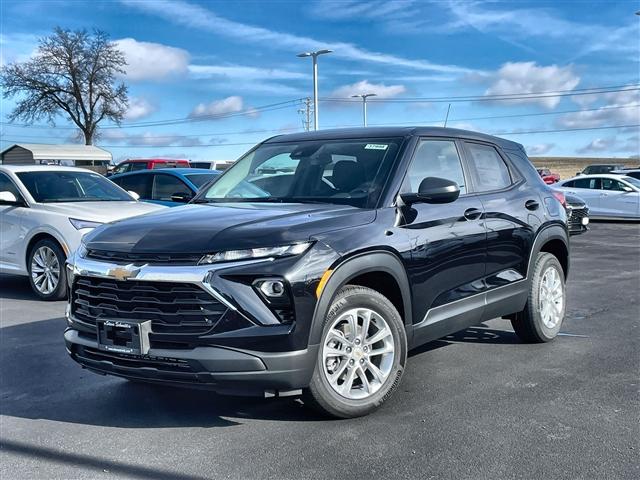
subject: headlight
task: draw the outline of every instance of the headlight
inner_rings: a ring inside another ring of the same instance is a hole
[[[91,221],[79,219],[71,218],[69,218],[70,223],[78,230],[85,229],[90,229],[95,228],[103,224],[100,222]]]
[[[258,248],[238,250],[232,250],[205,255],[200,259],[199,264],[203,265],[215,263],[262,258],[291,256],[301,254],[308,250],[312,242],[301,243],[283,246]]]

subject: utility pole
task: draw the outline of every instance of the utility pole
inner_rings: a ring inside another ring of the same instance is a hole
[[[303,117],[302,123],[305,131],[310,131],[311,121],[311,115],[312,111],[311,106],[311,98],[307,97],[304,101],[304,108],[298,110],[298,113],[302,113]]]
[[[354,98],[361,98],[363,102],[362,101],[363,109],[363,126],[367,128],[367,99],[368,97],[377,96],[377,94],[373,93],[367,93],[365,94],[352,95],[351,97]]]
[[[314,130],[319,130],[319,124],[318,119],[319,115],[318,94],[318,76],[317,57],[320,55],[331,53],[333,50],[324,49],[313,52],[304,52],[296,55],[301,58],[308,57],[312,57],[313,65],[313,102],[314,106],[313,110],[314,120]]]

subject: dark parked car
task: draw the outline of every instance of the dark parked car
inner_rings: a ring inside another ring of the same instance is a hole
[[[612,174],[626,176],[634,178],[640,180],[640,168],[638,169],[629,168],[629,169],[616,170],[612,170],[610,173]]]
[[[614,170],[619,170],[624,168],[624,165],[618,164],[593,164],[595,165],[590,165],[584,168],[581,172],[577,172],[576,175],[584,175],[605,174],[609,173]]]
[[[567,214],[567,222],[570,235],[577,235],[585,232],[588,230],[589,218],[589,210],[584,200],[574,195],[566,194],[565,198]]]
[[[145,170],[115,175],[108,178],[127,191],[133,191],[139,195],[140,200],[172,207],[187,203],[193,198],[201,187],[216,177],[221,172],[196,168],[169,168],[163,169]]]
[[[94,372],[145,381],[206,387],[225,393],[252,393],[269,396],[303,395],[304,401],[336,417],[365,415],[381,405],[400,384],[410,349],[486,320],[502,316],[510,318],[516,333],[524,342],[548,342],[558,334],[565,316],[565,281],[569,266],[569,244],[563,195],[544,186],[520,144],[474,132],[431,127],[330,130],[272,137],[255,147],[197,195],[192,204],[98,228],[88,235],[69,264],[70,300],[65,343],[72,359]]]

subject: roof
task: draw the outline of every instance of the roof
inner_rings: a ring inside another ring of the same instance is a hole
[[[392,137],[424,136],[449,137],[463,138],[488,141],[507,148],[521,149],[520,144],[509,140],[477,132],[451,128],[424,126],[412,126],[410,127],[367,127],[323,130],[280,135],[267,139],[264,143],[296,142],[314,140],[346,139]]]
[[[559,183],[565,183],[570,180],[600,178],[614,179],[618,180],[622,178],[623,180],[627,175],[607,173],[602,174],[586,174],[580,175],[560,181]]]
[[[151,175],[159,172],[176,176],[192,175],[211,174],[215,175],[221,173],[220,171],[216,170],[200,168],[155,168],[153,169],[147,169],[121,173],[110,176],[109,178],[117,178],[135,175]]]
[[[20,147],[29,151],[33,154],[34,160],[104,160],[111,161],[112,157],[111,153],[98,147],[90,145],[79,145],[73,144],[69,145],[61,144],[36,144],[20,143],[13,145],[2,151],[2,155],[15,147]]]
[[[190,161],[186,159],[170,158],[133,158],[131,159],[124,160],[120,163],[129,162],[148,162],[152,161],[159,162],[188,162]]]
[[[84,168],[71,167],[54,165],[41,165],[37,164],[23,165],[16,165],[0,164],[0,170],[10,171],[16,173],[20,172],[43,171],[70,171],[88,173],[96,173],[92,171]]]

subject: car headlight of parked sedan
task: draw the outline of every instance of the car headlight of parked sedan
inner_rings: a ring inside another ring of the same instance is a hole
[[[103,224],[100,222],[85,220],[73,218],[69,218],[70,223],[78,230],[87,229],[93,229]]]

